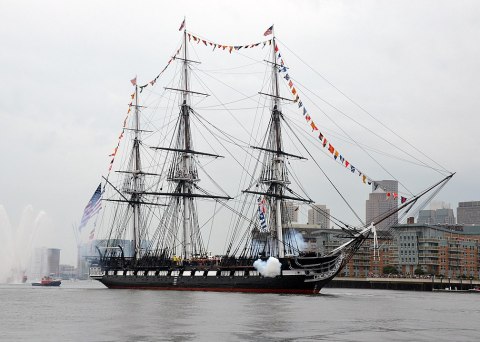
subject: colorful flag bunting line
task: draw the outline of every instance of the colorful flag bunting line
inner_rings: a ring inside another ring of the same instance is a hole
[[[177,50],[175,53],[169,60],[165,66],[157,76],[153,79],[145,84],[141,86],[139,86],[140,92],[141,94],[143,90],[143,89],[148,86],[152,86],[156,83],[158,79],[166,70],[171,63],[180,52],[182,47],[182,44]],[[136,77],[135,79],[135,84],[136,82]]]
[[[274,49],[277,54],[277,58],[280,62],[278,69],[280,73],[284,73],[283,79],[284,78],[294,98],[294,103],[298,103],[298,109],[303,108],[302,113],[307,123],[312,128],[312,132],[318,131],[318,138],[324,148],[326,148],[335,160],[349,170],[354,174],[357,173],[364,184],[372,185],[372,183],[376,184],[372,179],[353,165],[337,150],[335,148],[319,130],[308,111],[301,100],[297,89],[296,89],[292,79],[288,72],[288,67],[286,67],[283,58],[276,43]],[[396,200],[398,197],[398,193],[387,192],[385,189],[383,189],[387,194],[387,199],[391,197]],[[405,203],[408,198],[401,196],[401,203]]]
[[[135,93],[130,94],[131,102],[129,103],[129,107],[125,118],[123,122],[122,130],[118,138],[118,142],[112,153],[108,156],[112,158],[109,165],[108,171],[108,175],[109,175],[113,166],[114,160],[122,139],[124,135],[125,129],[127,125],[128,116],[131,111],[131,107],[133,106],[133,101],[135,97]],[[152,80],[146,84],[139,86],[140,94],[146,86],[152,86],[156,83],[158,79],[165,71],[171,63],[180,52],[182,47],[182,44],[170,59],[166,65],[158,75]],[[129,81],[133,84],[131,85],[137,86],[137,75],[135,78]]]
[[[131,107],[133,106],[133,101],[135,97],[135,92],[130,95],[132,101],[129,103],[129,107],[124,120],[123,123],[122,130],[118,138],[117,146],[114,148],[113,152],[108,156],[112,158],[110,162],[108,170],[108,174],[110,174],[115,158],[116,155],[122,139],[126,128],[129,115],[131,111]]]
[[[217,49],[227,51],[230,53],[235,50],[236,51],[237,51],[243,48],[244,49],[248,49],[256,47],[261,46],[262,48],[266,46],[267,44],[270,45],[272,44],[272,39],[251,44],[241,45],[230,45],[220,44],[207,40],[201,38],[191,33],[187,33],[189,41],[193,41],[192,40],[198,44],[203,42],[203,45],[212,47],[212,51],[213,50]]]

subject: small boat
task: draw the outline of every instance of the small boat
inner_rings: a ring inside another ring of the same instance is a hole
[[[34,282],[33,281],[32,286],[60,286],[61,284],[61,280],[57,279],[54,279],[48,276],[44,276],[41,280],[40,282]]]

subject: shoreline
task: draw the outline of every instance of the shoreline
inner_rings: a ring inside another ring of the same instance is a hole
[[[468,290],[480,287],[480,280],[437,278],[438,277],[426,278],[395,278],[383,277],[379,278],[371,277],[364,278],[346,277],[336,277],[324,287],[327,288],[348,288],[371,289],[382,289],[397,290],[420,291],[459,292],[473,292]]]

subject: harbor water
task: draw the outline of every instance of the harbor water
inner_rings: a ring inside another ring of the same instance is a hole
[[[480,293],[446,293],[382,290],[325,288],[320,295],[294,295],[194,292],[130,290],[110,290],[93,281],[64,281],[59,288],[33,287],[29,284],[0,285],[0,341],[205,341],[473,341],[477,341],[480,335]]]

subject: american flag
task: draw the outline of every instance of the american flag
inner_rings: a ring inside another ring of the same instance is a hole
[[[273,25],[270,27],[264,32],[264,36],[268,36],[268,35],[272,34],[273,30]]]
[[[265,219],[266,208],[265,204],[266,202],[264,198],[260,197],[258,199],[258,211],[260,223],[260,231],[262,232],[266,232],[267,230],[266,217]]]
[[[98,213],[101,208],[101,197],[102,193],[101,188],[101,183],[100,183],[90,200],[85,208],[79,228],[79,231],[81,231],[83,227],[87,224],[89,219],[97,213]]]

